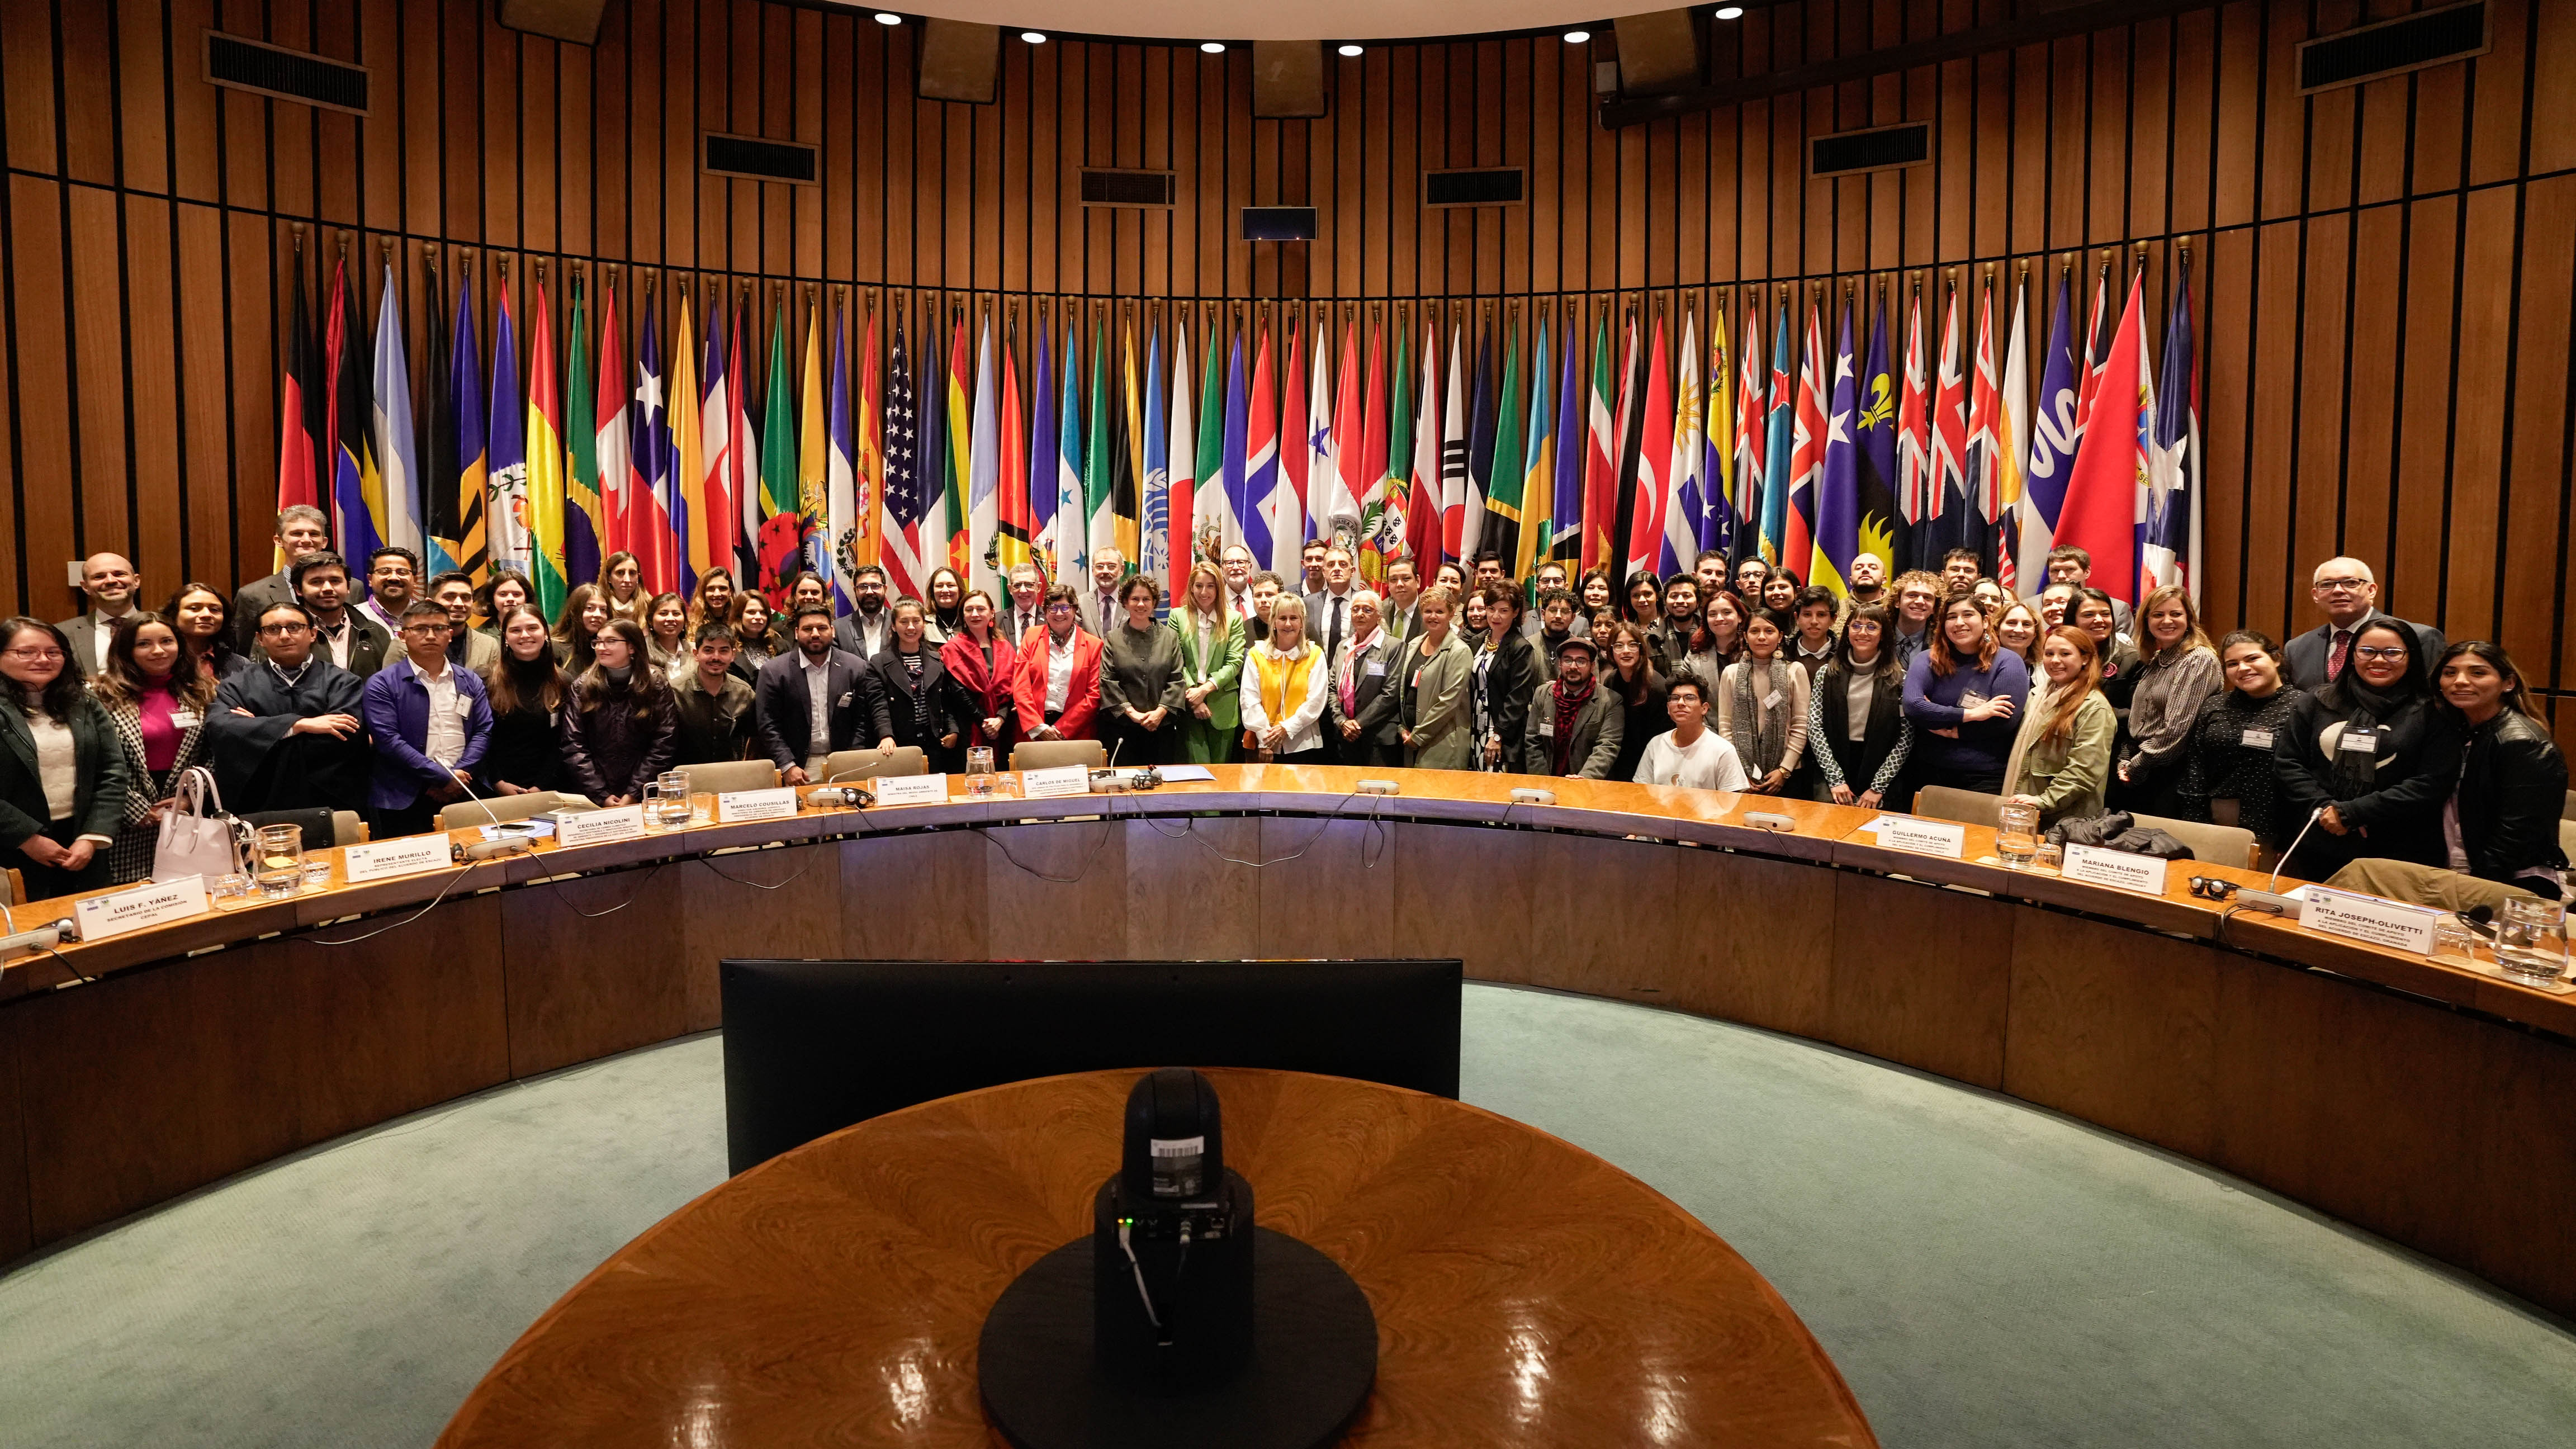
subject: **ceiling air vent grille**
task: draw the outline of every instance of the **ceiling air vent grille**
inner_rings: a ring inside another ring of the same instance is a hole
[[[1097,168],[1083,168],[1080,173],[1080,198],[1083,205],[1118,207],[1163,208],[1175,205],[1176,177],[1174,172]]]
[[[2460,60],[2488,51],[2488,5],[2482,0],[2435,9],[2305,42],[2298,47],[2299,93],[2307,94]]]
[[[1929,124],[1922,121],[1811,138],[1810,147],[1812,176],[1844,175],[1924,164],[1929,160]]]
[[[1241,217],[1242,237],[1248,241],[1306,241],[1317,236],[1317,209],[1311,206],[1242,207]]]
[[[205,79],[213,85],[365,116],[369,108],[369,73],[366,68],[211,30],[205,32]]]
[[[816,184],[819,147],[806,144],[707,132],[704,136],[704,171],[713,174],[797,184]]]
[[[1520,168],[1486,168],[1478,169],[1425,172],[1423,180],[1423,204],[1427,207],[1469,207],[1519,204],[1525,200],[1525,172]]]

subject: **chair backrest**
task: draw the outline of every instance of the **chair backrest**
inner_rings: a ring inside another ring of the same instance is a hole
[[[333,845],[341,847],[368,842],[371,837],[371,829],[356,811],[339,810],[332,813],[333,835]]]
[[[1101,768],[1107,765],[1107,750],[1098,740],[1059,740],[1055,741],[1026,741],[1014,747],[1009,768],[1019,770],[1054,768],[1073,765]]]
[[[15,905],[23,903],[27,898],[24,877],[17,868],[12,867],[0,872],[0,904]]]
[[[773,788],[778,784],[780,772],[769,760],[763,759],[704,763],[679,766],[677,771],[686,776],[692,793],[716,793]]]
[[[1924,786],[1917,792],[1912,813],[1931,818],[1992,827],[1999,825],[2002,796],[1941,786]]]
[[[926,754],[920,747],[902,746],[890,751],[871,748],[837,751],[827,757],[822,783],[891,776],[910,776],[928,773]]]
[[[439,829],[443,831],[521,819],[554,809],[562,798],[552,791],[532,791],[516,795],[489,797],[481,801],[469,800],[449,805],[440,810]]]
[[[2561,820],[2559,831],[2559,839],[2562,851],[2572,861],[2576,861],[2576,819]]]
[[[324,807],[308,807],[296,809],[245,813],[240,818],[253,829],[276,825],[296,825],[302,830],[302,847],[308,850],[326,849],[345,842],[339,838],[337,816],[346,812],[336,812]]]
[[[2256,865],[2258,841],[2252,831],[2238,826],[2194,822],[2136,813],[2133,818],[2135,826],[2163,830],[2190,847],[2196,860],[2213,864],[2249,868]]]
[[[2566,792],[2565,801],[2562,811],[2562,819],[2569,820],[2576,820],[2576,790],[2570,790]]]

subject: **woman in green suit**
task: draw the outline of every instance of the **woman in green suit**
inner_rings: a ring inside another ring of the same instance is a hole
[[[1239,681],[1246,650],[1244,625],[1223,607],[1224,580],[1217,566],[1203,561],[1191,568],[1185,600],[1169,614],[1168,624],[1179,636],[1184,705],[1176,760],[1198,765],[1234,761],[1240,728]]]
[[[1419,630],[1402,648],[1399,663],[1400,718],[1407,762],[1413,768],[1459,770],[1473,769],[1473,733],[1470,727],[1468,690],[1474,656],[1452,627],[1457,605],[1457,592],[1443,585],[1425,593],[1418,600]]]
[[[101,890],[111,884],[108,853],[123,822],[127,784],[125,753],[106,711],[89,694],[62,633],[53,626],[23,615],[0,622],[0,727],[0,849],[23,874],[30,900]]]

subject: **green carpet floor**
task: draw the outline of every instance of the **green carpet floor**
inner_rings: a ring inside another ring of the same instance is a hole
[[[1923,1446],[2551,1446],[2576,1444],[2576,1332],[2411,1255],[2199,1167],[2000,1098],[1814,1045],[1650,1009],[1536,992],[1472,986],[1466,994],[1464,1097],[1593,1149],[1666,1192],[1725,1236],[1774,1282],[1834,1356],[1889,1449]],[[326,1145],[124,1223],[0,1276],[0,1446],[421,1447],[523,1327],[602,1257],[723,1176],[720,1042],[701,1036],[492,1092]]]

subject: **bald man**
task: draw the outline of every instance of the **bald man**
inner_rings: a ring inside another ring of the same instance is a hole
[[[2349,656],[2351,640],[2364,627],[2378,619],[2389,619],[2412,631],[2416,642],[2416,664],[2428,674],[2447,643],[2440,629],[2388,616],[2376,607],[2379,592],[2374,574],[2368,564],[2353,558],[2333,558],[2318,566],[2312,575],[2311,598],[2326,616],[2327,624],[2289,640],[2285,650],[2288,677],[2292,686],[2314,692],[2339,674]]]
[[[132,562],[114,553],[98,553],[83,561],[81,589],[91,603],[88,612],[57,623],[70,643],[74,659],[86,675],[98,674],[118,622],[133,612],[140,578]]]

